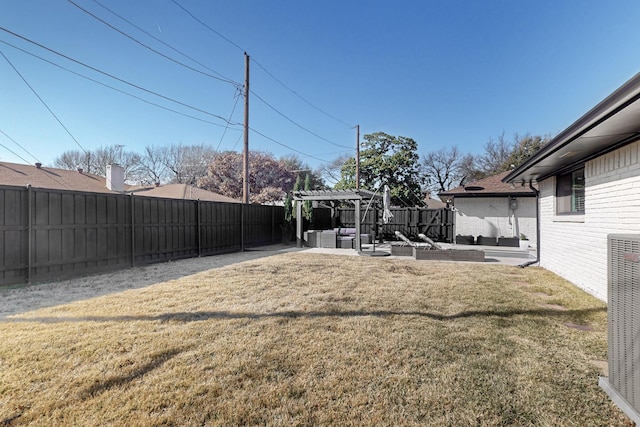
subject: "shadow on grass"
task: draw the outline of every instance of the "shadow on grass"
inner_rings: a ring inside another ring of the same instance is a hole
[[[144,315],[61,317],[7,318],[4,322],[14,322],[27,323],[31,322],[46,323],[87,322],[124,322],[149,321],[186,323],[216,319],[224,320],[239,319],[290,318],[292,319],[301,318],[356,317],[390,317],[397,316],[420,317],[440,321],[445,321],[476,317],[485,317],[508,318],[516,316],[554,317],[573,318],[581,318],[590,314],[607,311],[607,307],[594,307],[585,309],[563,311],[547,309],[513,310],[500,311],[496,310],[471,310],[449,315],[417,311],[397,311],[375,310],[371,311],[361,310],[333,311],[288,311],[264,313],[255,313],[220,311],[206,311],[166,313],[154,316],[142,316]]]
[[[115,387],[125,385],[136,379],[141,377],[158,368],[166,362],[187,349],[171,349],[151,356],[151,360],[147,363],[138,367],[134,370],[124,375],[115,376],[107,379],[104,381],[97,382],[84,390],[80,394],[80,398],[84,400],[95,396]]]

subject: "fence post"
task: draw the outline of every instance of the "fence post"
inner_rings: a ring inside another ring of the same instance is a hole
[[[197,229],[198,249],[198,257],[201,257],[202,252],[201,247],[201,216],[200,212],[201,206],[200,201],[198,198],[196,207],[197,209]]]
[[[132,193],[130,194],[131,214],[131,266],[135,268],[135,221],[134,194]]]
[[[245,236],[245,228],[244,230],[245,224],[245,203],[241,203],[241,228],[240,232],[241,244],[241,251],[244,252],[245,248],[245,244],[244,240]]]
[[[27,234],[28,240],[27,247],[28,251],[27,270],[27,283],[30,284],[32,280],[33,247],[33,192],[31,184],[28,184],[27,187],[28,217]]]

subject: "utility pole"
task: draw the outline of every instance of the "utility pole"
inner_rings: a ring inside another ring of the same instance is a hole
[[[360,136],[360,125],[356,125],[357,134],[356,143],[356,156],[355,161],[356,165],[356,190],[359,190],[360,172],[360,140],[359,142]]]
[[[250,57],[246,52],[244,53],[245,59],[245,71],[244,94],[244,138],[243,161],[243,203],[248,205],[249,201],[249,128],[249,65]]]

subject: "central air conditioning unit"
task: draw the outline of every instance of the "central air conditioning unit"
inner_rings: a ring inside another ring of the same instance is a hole
[[[598,384],[611,398],[636,424],[640,426],[640,235],[608,235],[608,356],[609,378],[601,377]]]

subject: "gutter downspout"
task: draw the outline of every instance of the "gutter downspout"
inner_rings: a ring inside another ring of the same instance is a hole
[[[539,203],[539,191],[533,187],[531,179],[529,182],[529,188],[535,193],[536,199],[536,259],[519,265],[519,267],[524,268],[529,266],[540,262],[540,226]]]

